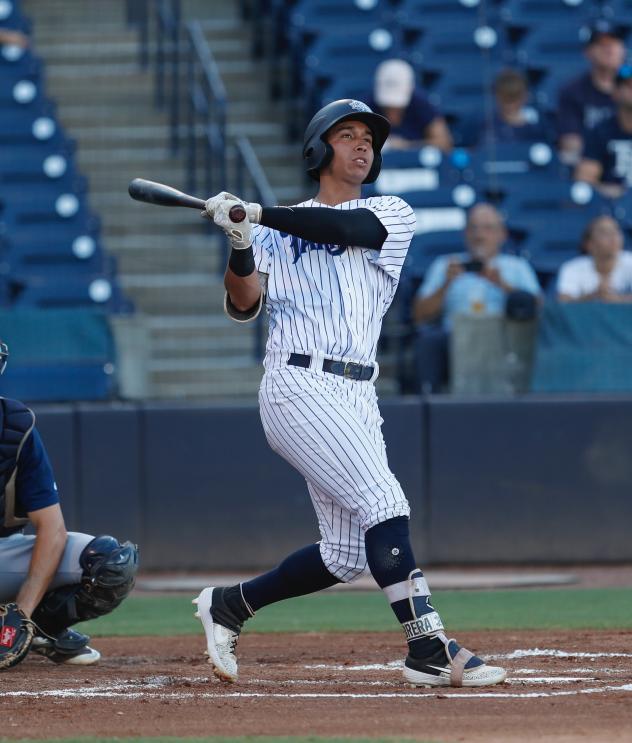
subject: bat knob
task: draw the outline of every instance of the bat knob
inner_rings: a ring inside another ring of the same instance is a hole
[[[246,217],[246,211],[244,207],[240,205],[234,205],[229,211],[229,216],[232,222],[237,223],[244,221]]]

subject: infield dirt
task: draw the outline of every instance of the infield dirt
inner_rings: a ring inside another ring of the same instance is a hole
[[[429,741],[516,742],[632,741],[632,635],[628,632],[516,632],[459,634],[461,643],[509,669],[509,682],[497,687],[477,689],[414,689],[401,681],[402,637],[397,633],[309,634],[244,634],[239,644],[240,682],[229,686],[214,679],[203,655],[203,635],[172,638],[97,638],[93,643],[104,655],[98,665],[87,667],[56,666],[41,657],[32,657],[1,677],[0,698],[1,735],[10,738],[47,738],[77,736],[189,736],[288,735],[407,737]]]

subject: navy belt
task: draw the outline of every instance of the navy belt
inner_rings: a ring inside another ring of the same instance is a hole
[[[357,381],[368,381],[373,377],[374,371],[374,366],[366,366],[352,362],[335,361],[331,359],[324,359],[322,367],[323,371]],[[292,365],[304,368],[309,368],[311,364],[311,356],[303,354],[291,353],[288,360],[288,365]]]

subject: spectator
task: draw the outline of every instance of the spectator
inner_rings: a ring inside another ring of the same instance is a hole
[[[609,216],[601,216],[592,220],[585,229],[581,243],[582,255],[565,262],[560,267],[557,283],[558,298],[560,302],[574,302],[593,301],[627,303],[632,302],[632,252],[624,250],[624,240],[622,232],[616,220]]]
[[[621,30],[605,19],[596,20],[589,28],[584,53],[590,64],[590,69],[573,79],[560,89],[558,104],[558,129],[560,158],[568,164],[575,165],[581,156],[587,135],[598,125],[614,115],[615,105],[612,95],[615,87],[615,77],[625,58],[625,48]]]
[[[508,235],[502,217],[491,204],[480,203],[469,211],[464,235],[467,251],[461,254],[437,257],[432,263],[414,301],[413,317],[420,324],[418,338],[419,372],[422,392],[439,392],[448,379],[448,337],[453,317],[458,314],[503,315],[508,296],[524,291],[535,298],[540,296],[540,288],[534,271],[524,258],[499,253]]]
[[[487,120],[479,115],[465,128],[470,130],[471,134],[465,134],[468,145],[476,146],[488,140],[499,142],[549,141],[550,137],[536,109],[527,105],[529,94],[527,79],[519,70],[507,69],[500,72],[494,82],[495,108],[491,119]]]
[[[615,116],[602,122],[587,137],[584,155],[576,169],[575,179],[592,184],[607,197],[617,198],[632,186],[632,66],[624,65],[618,72],[615,81],[614,99],[617,107]]]
[[[372,110],[385,116],[391,124],[391,133],[383,149],[411,149],[430,144],[448,153],[452,148],[452,139],[445,120],[416,85],[414,71],[410,64],[401,59],[390,59],[381,63],[375,72],[373,98],[368,102]]]

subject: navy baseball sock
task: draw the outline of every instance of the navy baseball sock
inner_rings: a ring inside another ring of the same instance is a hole
[[[245,601],[253,612],[267,605],[286,599],[316,592],[341,582],[328,571],[322,560],[318,544],[313,544],[299,550],[285,558],[277,567],[262,575],[241,584],[241,592]]]
[[[430,603],[430,593],[422,571],[417,569],[409,535],[409,521],[407,517],[395,517],[370,528],[365,535],[365,546],[368,564],[374,578],[386,595],[398,620],[402,625],[408,641],[410,656],[414,658],[428,658],[444,650],[444,643],[433,634],[443,629],[438,613]]]

